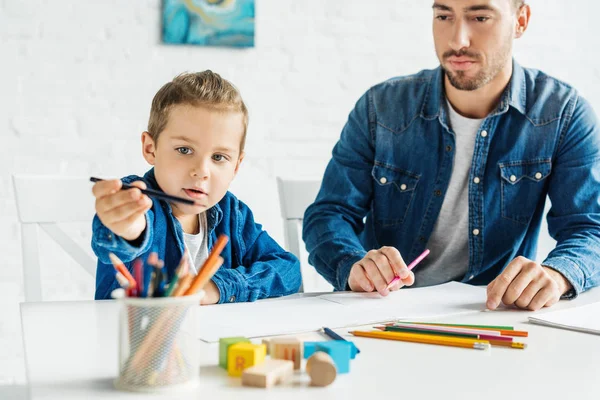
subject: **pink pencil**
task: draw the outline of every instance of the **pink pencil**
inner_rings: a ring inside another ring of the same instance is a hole
[[[410,270],[411,270],[418,264],[430,253],[430,249],[427,249],[406,267]],[[393,284],[397,282],[402,279],[398,276],[395,276],[390,282],[387,287],[387,290],[389,290]]]

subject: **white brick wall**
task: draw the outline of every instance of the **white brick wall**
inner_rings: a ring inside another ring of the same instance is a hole
[[[431,34],[431,0],[256,0],[256,48],[244,50],[162,45],[160,39],[160,0],[0,0],[0,256],[0,384],[23,380],[17,303],[23,299],[19,229],[10,177],[14,173],[38,173],[76,175],[120,176],[131,173],[142,173],[147,168],[140,154],[139,135],[146,125],[151,97],[162,84],[182,71],[213,69],[237,84],[251,109],[246,162],[232,189],[253,208],[257,217],[278,241],[283,239],[274,176],[320,177],[332,148],[354,102],[369,86],[390,77],[437,66]],[[600,65],[596,43],[600,28],[594,17],[600,9],[596,0],[529,0],[534,9],[531,26],[524,38],[516,42],[515,53],[522,65],[539,68],[576,86],[600,112]],[[42,244],[49,257],[44,267],[46,299],[90,298],[94,284],[48,242]]]

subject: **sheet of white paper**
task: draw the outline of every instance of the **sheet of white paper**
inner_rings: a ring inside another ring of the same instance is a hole
[[[529,321],[533,323],[589,333],[600,335],[600,302],[594,303],[579,307],[545,313],[534,317],[529,317]]]
[[[255,337],[298,333],[318,330],[324,326],[335,328],[368,324],[400,319],[418,319],[477,312],[485,310],[485,288],[454,282],[427,288],[404,289],[392,293],[385,298],[375,293],[338,292],[314,297],[258,301],[253,303],[239,303],[200,307],[198,321],[199,338],[208,342],[214,342],[223,337],[236,336]]]

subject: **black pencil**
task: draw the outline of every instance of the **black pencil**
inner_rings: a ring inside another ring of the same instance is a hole
[[[172,201],[179,202],[190,205],[195,205],[195,202],[192,200],[170,195],[163,192],[151,189],[139,189],[143,194],[160,199],[168,201]],[[130,185],[123,182],[122,187],[124,189],[129,189],[136,188],[138,187]],[[94,177],[90,177],[90,182],[97,182],[105,180]]]

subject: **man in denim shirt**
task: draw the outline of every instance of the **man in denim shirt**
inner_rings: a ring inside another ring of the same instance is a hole
[[[488,287],[487,308],[494,309],[501,303],[532,310],[555,304],[561,297],[570,298],[600,283],[598,255],[600,248],[600,129],[591,106],[571,87],[537,70],[525,69],[512,59],[512,42],[526,31],[530,18],[530,7],[519,0],[436,0],[433,6],[433,33],[440,67],[411,76],[396,78],[374,86],[358,101],[334,149],[315,203],[306,210],[303,235],[312,265],[338,290],[375,291],[387,296],[387,285],[396,275],[402,279],[391,290],[404,285],[430,285],[455,280]],[[556,247],[540,265],[534,261],[546,196],[552,201],[548,222],[550,235],[558,241]],[[428,247],[432,254],[413,271],[408,271],[404,260],[413,260]]]

